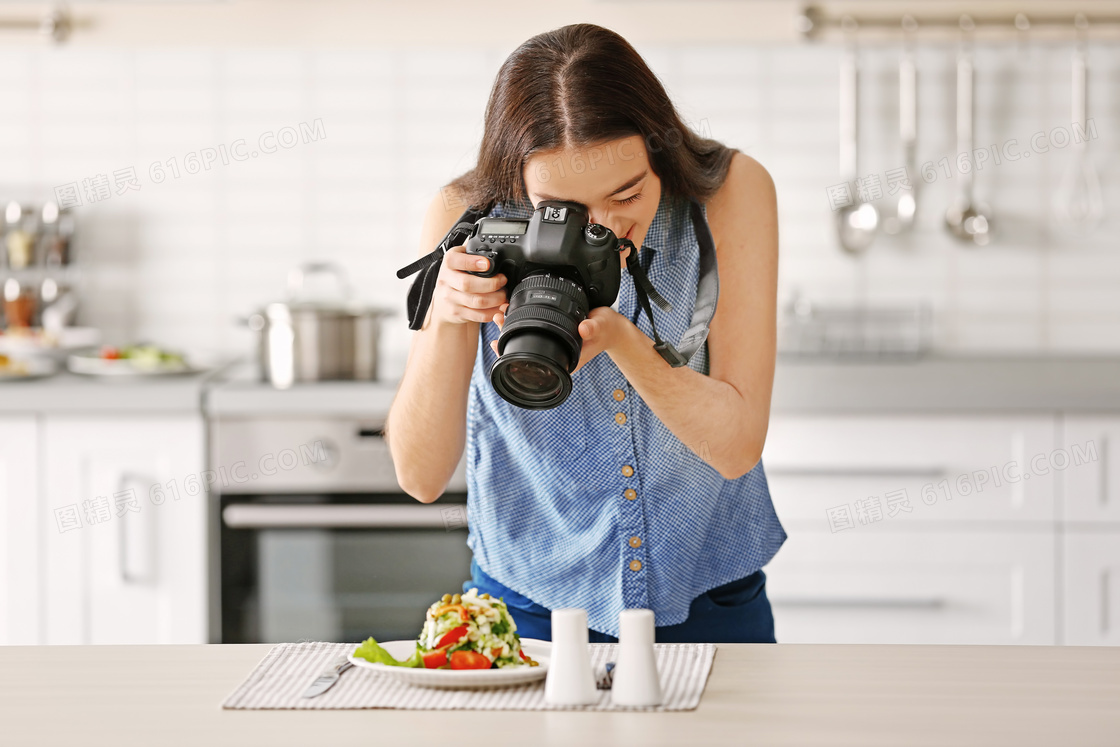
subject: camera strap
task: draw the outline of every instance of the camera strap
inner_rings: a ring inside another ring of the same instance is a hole
[[[401,280],[416,272],[421,271],[410,287],[407,299],[407,310],[410,330],[419,330],[423,325],[434,291],[443,257],[450,247],[469,236],[475,223],[489,212],[490,205],[480,209],[471,207],[464,212],[433,251],[397,271],[397,277]]]
[[[685,366],[707,339],[710,323],[714,315],[718,298],[718,279],[715,248],[713,239],[699,203],[693,200],[691,204],[691,215],[700,250],[699,273],[695,302],[690,325],[682,338],[679,348],[664,340],[658,335],[650,302],[651,298],[663,311],[672,311],[671,304],[657,292],[639,262],[632,242],[625,240],[631,249],[626,261],[628,271],[634,279],[636,296],[649,318],[654,338],[654,349],[673,367]]]

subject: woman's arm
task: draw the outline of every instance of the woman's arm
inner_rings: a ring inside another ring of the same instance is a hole
[[[709,377],[687,367],[671,368],[653,348],[651,339],[625,317],[606,307],[592,311],[603,319],[604,348],[650,408],[678,439],[730,480],[748,473],[759,462],[767,433],[775,363],[778,244],[776,194],[770,175],[756,160],[736,152],[725,183],[707,205],[708,222],[716,243],[720,294],[708,337]]]
[[[467,396],[479,339],[479,322],[452,323],[432,314],[437,302],[433,296],[423,328],[414,331],[403,376],[389,412],[384,430],[394,464],[398,483],[405,492],[424,503],[434,502],[444,491],[463,453],[465,441]],[[427,255],[454,225],[462,211],[453,204],[450,208],[442,193],[430,203],[423,225],[419,256]]]

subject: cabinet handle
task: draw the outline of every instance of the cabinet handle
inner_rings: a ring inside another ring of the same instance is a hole
[[[1107,434],[1100,435],[1100,484],[1099,501],[1102,508],[1108,506],[1110,489],[1109,480],[1109,457],[1108,452],[1109,440]]]
[[[129,516],[129,512],[125,512],[118,522],[118,570],[121,581],[125,584],[137,584],[149,580],[148,574],[138,575],[131,572],[128,533],[128,526],[135,518]],[[151,484],[158,481],[145,481],[144,476],[129,472],[122,472],[118,478],[117,494],[126,492],[129,483],[144,485]]]
[[[269,505],[243,503],[227,505],[221,512],[225,526],[235,529],[312,528],[364,528],[443,529],[448,530],[465,525],[465,504],[425,505]],[[460,509],[462,514],[448,514],[448,510]],[[464,524],[459,524],[460,517]]]
[[[1109,613],[1110,600],[1109,595],[1109,587],[1110,579],[1109,568],[1104,568],[1101,573],[1101,592],[1100,596],[1101,602],[1101,613],[1100,618],[1102,635],[1108,635],[1110,626]]]
[[[879,478],[919,478],[931,480],[941,479],[948,475],[948,470],[943,467],[855,467],[833,466],[778,466],[770,468],[763,466],[767,476],[830,478],[868,477]]]
[[[791,597],[771,596],[771,602],[773,606],[815,608],[855,608],[878,609],[938,609],[947,606],[948,600],[942,597],[888,598],[842,598],[820,597]]]

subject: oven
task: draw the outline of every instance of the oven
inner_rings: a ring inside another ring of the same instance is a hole
[[[444,495],[434,504],[422,504],[400,490],[382,429],[385,418],[220,417],[210,422],[210,467],[218,476],[211,498],[211,639],[216,642],[239,643],[298,641],[358,642],[372,635],[381,640],[416,638],[427,607],[445,593],[458,591],[470,575],[471,553],[467,547],[465,462],[461,461]]]

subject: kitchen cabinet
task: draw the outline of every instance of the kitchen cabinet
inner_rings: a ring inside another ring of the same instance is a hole
[[[763,460],[775,506],[783,522],[801,524],[806,528],[831,531],[840,517],[850,514],[855,524],[911,525],[932,522],[979,522],[1006,521],[1048,523],[1056,520],[1055,487],[1056,469],[1050,464],[1058,425],[1056,418],[1045,416],[965,417],[914,415],[833,417],[775,416],[770,423]]]
[[[45,598],[44,642],[53,644],[112,643],[199,643],[207,640],[206,548],[206,484],[203,420],[197,415],[128,416],[48,416],[43,419],[43,504],[39,519],[46,529],[43,582]]]
[[[769,596],[773,605],[777,641],[789,643],[859,643],[1052,644],[1056,642],[1054,603],[1054,539],[1050,531],[1027,530],[1019,532],[917,531],[886,532],[866,529],[861,533],[794,532],[767,569]]]
[[[1064,505],[1063,518],[1069,522],[1116,522],[1116,528],[1120,530],[1120,416],[1100,417],[1072,415],[1064,417],[1062,447],[1069,455],[1069,467],[1062,470]]]
[[[1102,531],[1086,530],[1066,530],[1062,537],[1063,603],[1063,643],[1071,645],[1120,645],[1120,529]]]
[[[25,645],[37,643],[39,639],[39,558],[37,505],[38,491],[38,426],[35,416],[7,415],[0,418],[0,645]]]
[[[1066,462],[1055,454],[1062,422],[1052,415],[785,415],[772,417],[763,459],[775,508],[790,537],[766,570],[779,642],[1052,644],[1059,642],[1057,566],[1060,507],[1057,486]]]

